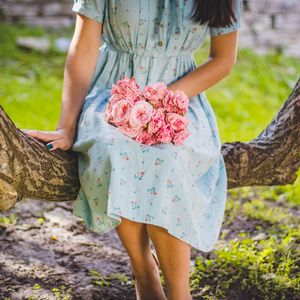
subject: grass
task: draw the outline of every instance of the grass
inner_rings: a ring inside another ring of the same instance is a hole
[[[15,43],[16,37],[29,35],[36,36],[43,36],[45,33],[41,28],[31,28],[24,26],[13,27],[4,24],[0,24],[0,66],[2,75],[0,78],[0,94],[1,104],[14,121],[19,128],[32,128],[44,130],[54,130],[59,117],[61,91],[64,65],[66,54],[58,52],[52,47],[48,54],[44,54],[31,51],[25,51],[18,48]],[[46,33],[51,41],[59,34],[56,33]],[[65,34],[71,35],[67,31]]]
[[[299,75],[300,61],[295,58],[289,58],[279,54],[269,54],[261,56],[255,54],[253,50],[249,49],[241,49],[238,54],[237,62],[229,76],[225,78],[216,85],[207,90],[206,94],[215,112],[219,126],[220,135],[223,142],[242,141],[248,141],[254,138],[267,126],[288,97]],[[199,49],[196,54],[196,61],[199,65],[205,59],[208,48],[207,43],[204,50]]]
[[[299,221],[298,206],[300,202],[300,175],[293,185],[266,187],[247,187],[229,190],[224,222],[223,245],[208,255],[198,256],[191,277],[191,287],[196,299],[298,299],[300,292],[299,229],[296,225]],[[269,123],[286,100],[299,76],[300,63],[298,59],[277,54],[257,55],[250,49],[240,49],[237,62],[231,74],[216,85],[206,91],[206,95],[215,113],[222,142],[248,141],[256,137]],[[1,70],[0,83],[0,102],[18,127],[45,130],[54,130],[59,117],[60,103],[64,63],[66,54],[58,52],[52,47],[48,54],[44,54],[22,50],[16,47],[15,42],[16,37],[21,35],[48,36],[51,41],[60,35],[54,32],[46,32],[42,29],[23,26],[13,27],[0,23],[0,66]],[[201,64],[207,55],[208,42],[194,54],[197,64]],[[15,223],[15,217],[0,219],[0,223]],[[107,284],[107,278],[95,277],[98,285]],[[73,30],[69,29],[60,34],[70,38]],[[246,223],[251,225],[251,231],[243,227]]]
[[[297,299],[300,292],[299,265],[299,240],[300,242],[299,227],[292,230],[288,230],[281,238],[274,235],[267,239],[258,241],[254,241],[245,235],[241,241],[234,240],[230,241],[226,247],[214,251],[214,257],[210,258],[206,258],[202,256],[197,256],[196,265],[191,275],[191,287],[192,291],[199,291],[199,286],[208,286],[204,294],[201,295],[203,299],[227,299]]]

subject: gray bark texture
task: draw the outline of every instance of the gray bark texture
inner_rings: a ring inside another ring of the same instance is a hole
[[[0,105],[0,210],[9,210],[19,201],[24,198],[40,199],[47,201],[72,201],[76,198],[80,185],[78,175],[78,153],[59,149],[50,152],[46,147],[46,143],[32,138],[18,129]],[[300,166],[300,78],[290,95],[270,124],[254,139],[249,142],[239,142],[223,143],[222,148],[222,153],[225,161],[228,178],[228,188],[248,186],[264,186],[293,184],[297,176],[296,172]]]

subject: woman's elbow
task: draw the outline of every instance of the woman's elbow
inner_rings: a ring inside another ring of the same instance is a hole
[[[232,71],[234,66],[236,63],[236,58],[234,59],[230,61],[230,59],[228,62],[228,60],[224,62],[223,67],[223,71],[225,76],[228,76],[231,72]]]

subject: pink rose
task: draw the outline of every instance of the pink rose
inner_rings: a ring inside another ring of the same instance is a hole
[[[173,102],[177,109],[176,108],[176,112],[180,113],[183,112],[185,113],[187,111],[189,103],[189,99],[185,93],[183,91],[179,90],[174,93],[174,95]]]
[[[172,128],[170,124],[165,124],[155,135],[156,140],[157,142],[166,143],[170,143],[172,140],[174,134],[174,130]]]
[[[127,99],[122,96],[123,95],[117,94],[112,94],[110,98],[109,99],[109,104],[113,106],[115,103],[121,100],[125,99]]]
[[[157,143],[156,139],[154,135],[150,135],[150,137],[146,140],[145,144],[150,145],[156,144]]]
[[[117,94],[118,95],[123,99],[129,99],[135,102],[136,101],[140,100],[142,98],[142,94],[139,87],[134,78],[132,78],[124,77],[123,79],[118,81],[117,84],[112,84],[111,93],[111,95]]]
[[[125,99],[124,100],[120,100],[113,104],[111,111],[111,122],[118,126],[121,126],[128,122],[132,110],[134,106],[134,105],[133,101]]]
[[[134,139],[135,140],[138,142],[149,145],[155,144],[156,142],[156,141],[153,135],[152,135],[148,133],[146,132],[148,131],[143,130],[142,132],[137,135]]]
[[[106,121],[110,121],[112,118],[112,114],[111,116],[112,110],[112,108],[115,103],[121,100],[123,100],[124,99],[120,96],[122,95],[117,94],[113,94],[109,99],[105,112],[105,119]]]
[[[182,129],[184,130],[179,131],[174,134],[173,141],[171,141],[175,144],[173,145],[181,145],[186,139],[190,134],[190,132],[186,129]]]
[[[123,133],[129,136],[130,137],[134,138],[143,131],[143,130],[142,126],[141,128],[133,128],[127,124],[126,124],[122,126],[119,126],[118,129]]]
[[[174,109],[174,101],[173,103],[174,96],[175,96],[173,91],[167,90],[167,92],[162,102],[163,104],[164,109],[168,112],[175,112]]]
[[[152,114],[152,116],[150,122],[149,121],[147,130],[149,134],[153,134],[157,132],[166,122],[165,121],[165,115],[163,111],[163,109],[153,109]]]
[[[131,111],[130,117],[129,119],[129,123],[131,127],[135,127],[140,128],[138,127],[143,127],[150,121],[152,114],[152,112],[153,108],[151,104],[144,100],[138,100],[134,105]]]
[[[172,142],[176,145],[180,145],[188,137],[190,133],[187,129],[188,121],[186,114],[188,109],[189,99],[183,91],[178,90],[174,92],[167,89],[167,85],[163,82],[158,82],[147,86],[141,91],[134,78],[125,77],[114,84],[112,84],[111,93],[105,112],[105,120],[117,126],[120,131],[138,142],[149,145],[160,143],[168,143]]]
[[[166,117],[166,121],[168,122],[175,131],[179,131],[185,129],[188,124],[188,122],[187,117],[179,115],[180,114],[174,113],[167,113]]]
[[[165,96],[167,92],[167,87],[165,83],[161,82],[158,82],[144,87],[143,92],[143,96],[156,108],[162,107],[162,101]]]
[[[109,105],[109,102],[108,104],[105,111],[105,120],[108,122],[110,122],[111,118],[111,105]]]

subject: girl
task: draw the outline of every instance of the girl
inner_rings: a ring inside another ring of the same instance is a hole
[[[192,299],[189,291],[190,247],[206,252],[212,250],[220,232],[226,201],[227,177],[216,120],[212,109],[205,95],[204,91],[228,75],[236,61],[238,33],[241,13],[241,0],[127,0],[74,0],[73,11],[77,12],[75,29],[66,60],[64,76],[60,121],[55,132],[31,130],[25,133],[46,142],[50,151],[58,149],[77,151],[79,158],[78,168],[81,187],[72,212],[84,220],[88,229],[100,233],[107,232],[114,228],[129,256],[138,299],[166,299],[159,277],[158,261],[166,283],[168,299]],[[170,91],[183,90],[189,98],[188,127],[190,135],[182,145],[165,144],[145,145],[135,141],[104,120],[104,113],[110,94],[111,85],[126,76],[134,77],[141,88],[149,84],[161,81],[166,82]],[[210,51],[208,59],[197,68],[192,53],[201,46],[208,32],[210,36]],[[150,241],[153,242],[157,255],[150,250]]]

